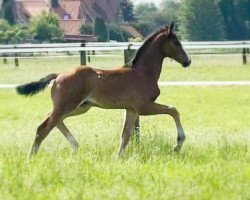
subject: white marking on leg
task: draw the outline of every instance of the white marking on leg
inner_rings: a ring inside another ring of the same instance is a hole
[[[72,134],[67,134],[66,138],[67,138],[70,144],[73,149],[77,149],[79,145],[78,144],[78,143],[75,138]]]
[[[78,144],[77,140],[75,138],[70,132],[64,124],[62,121],[61,123],[57,125],[57,127],[60,131],[65,137],[68,141],[73,149],[77,149],[79,145]]]

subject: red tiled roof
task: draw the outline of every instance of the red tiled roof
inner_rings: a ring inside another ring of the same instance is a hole
[[[120,5],[119,0],[81,0],[83,3],[83,11],[85,15],[89,21],[94,21],[96,17],[101,17],[106,21],[114,21],[117,19],[119,12]]]
[[[45,0],[44,1],[38,0],[28,0],[22,1],[18,0],[20,1],[16,1],[16,5],[17,5],[18,12],[21,12],[25,14],[28,18],[41,14],[43,11],[48,12],[49,12],[50,8],[46,2]]]
[[[75,36],[80,35],[80,29],[83,23],[83,20],[61,20],[60,24],[61,28],[63,31],[65,36],[73,35]]]
[[[52,8],[54,11],[55,12],[59,15],[62,20],[64,18],[62,17],[66,14],[70,14],[70,19],[77,20],[75,19],[79,19],[80,14],[80,10],[81,2],[80,0],[62,0],[60,1],[59,2],[59,7],[57,8]]]

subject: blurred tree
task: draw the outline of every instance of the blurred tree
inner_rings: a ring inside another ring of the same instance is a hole
[[[10,23],[8,24],[13,24],[15,23],[15,19],[13,13],[13,8],[14,0],[3,0],[2,5],[2,10],[3,8],[2,12],[3,18],[7,20]]]
[[[160,3],[160,7],[163,11],[163,14],[164,12],[166,18],[168,18],[168,21],[176,21],[177,23],[178,19],[178,18],[180,10],[181,1],[171,0],[162,0],[161,5]],[[178,23],[177,24],[178,26]]]
[[[181,4],[181,8],[179,17],[180,27],[179,25],[181,36],[189,40],[195,41],[212,40],[220,40],[225,38],[224,34],[224,30],[223,21],[217,2],[217,0],[183,0]]]
[[[121,0],[121,8],[124,21],[129,22],[131,22],[135,20],[134,13],[134,7],[132,2],[130,1],[132,0]]]
[[[42,14],[38,15],[35,17],[31,19],[31,30],[34,35],[35,36],[33,37],[41,42],[47,41],[52,42],[55,40],[59,40],[62,38],[63,34],[61,29],[60,28],[60,20],[57,14],[51,13],[42,12]]]
[[[29,28],[28,26],[18,25],[9,25],[8,21],[3,19],[0,19],[0,43],[3,44],[11,44],[22,43],[26,41],[27,41],[27,39],[31,37],[30,34]]]
[[[232,40],[250,39],[250,0],[220,0],[219,3],[221,12],[224,20],[225,28],[227,39]]]
[[[168,0],[164,0],[166,1],[163,1],[159,9],[154,3],[142,3],[136,6],[135,9],[135,15],[138,20],[136,24],[132,25],[144,36],[146,36],[161,26],[163,26],[167,25],[171,23],[171,21],[176,21],[177,17],[177,5],[179,3],[173,3],[176,7],[171,7],[166,3],[170,3],[170,1]]]
[[[3,19],[0,19],[0,31],[4,31],[3,32],[7,31],[10,27],[10,25],[7,20]]]
[[[51,0],[51,4],[52,8],[57,8],[59,5],[59,0]]]
[[[153,3],[140,3],[142,4],[138,4],[135,8],[135,15],[138,19],[145,18],[143,17],[148,16],[152,14],[153,13],[157,12],[158,9],[157,8],[155,4]]]
[[[82,34],[91,35],[95,34],[94,33],[94,25],[90,23],[87,23],[82,25],[80,30]]]
[[[95,22],[94,28],[94,32],[95,36],[97,36],[98,37],[100,41],[107,41],[108,37],[108,33],[106,25],[103,19],[99,17],[96,17]]]
[[[109,32],[110,36],[110,40],[112,40],[122,42],[128,41],[129,37],[131,37],[131,35],[125,31],[119,26],[115,24],[109,24],[108,27],[110,34]]]

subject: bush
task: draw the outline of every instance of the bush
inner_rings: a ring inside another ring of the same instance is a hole
[[[93,35],[94,33],[94,28],[93,24],[87,23],[82,25],[80,30],[81,34],[88,35]]]
[[[6,31],[11,27],[7,20],[3,19],[0,19],[0,30],[4,32]]]
[[[47,41],[51,42],[60,40],[62,38],[63,34],[62,30],[60,28],[60,21],[59,16],[53,13],[49,13],[43,12],[43,13],[31,19],[31,30],[34,35],[34,38],[40,41],[41,42]]]
[[[121,42],[128,41],[128,39],[130,36],[128,33],[121,29],[118,25],[112,24],[108,26],[110,38],[108,39]]]
[[[151,33],[153,32],[154,28],[153,24],[150,22],[146,20],[139,20],[141,21],[137,21],[139,22],[137,23],[130,24],[137,30],[145,37]]]
[[[8,22],[5,20],[0,20],[0,43],[3,44],[11,44],[22,43],[26,42],[28,38],[29,38],[31,34],[30,33],[29,28],[28,26],[16,25],[10,26]]]

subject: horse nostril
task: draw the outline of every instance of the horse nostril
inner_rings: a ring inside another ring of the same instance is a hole
[[[183,66],[186,67],[190,66],[191,64],[191,60],[188,61],[183,63]]]

